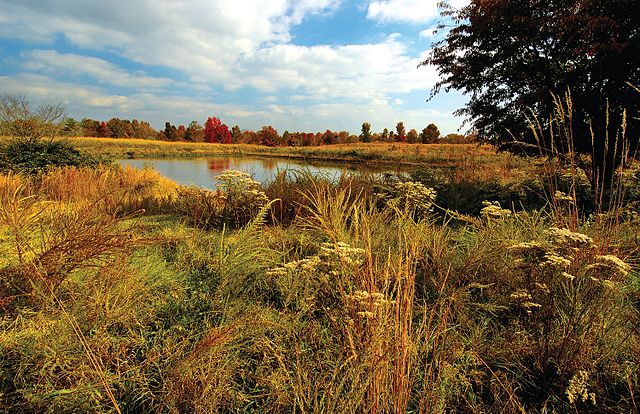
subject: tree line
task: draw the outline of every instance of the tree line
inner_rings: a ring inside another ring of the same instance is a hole
[[[470,143],[475,138],[471,135],[451,134],[442,136],[437,126],[432,122],[420,131],[413,128],[407,131],[403,121],[398,122],[394,129],[385,128],[380,132],[372,132],[370,122],[363,122],[360,135],[356,135],[346,131],[333,131],[328,129],[323,132],[294,132],[284,131],[281,135],[274,127],[267,125],[256,131],[242,129],[237,125],[230,128],[217,117],[209,117],[203,125],[194,120],[187,125],[177,125],[166,121],[164,129],[156,130],[146,121],[121,119],[114,117],[107,121],[101,121],[85,118],[80,121],[66,117],[59,125],[61,134],[65,136],[83,136],[103,138],[131,138],[183,142],[201,142],[229,144],[233,143],[272,146],[314,146],[336,144],[382,142],[398,142],[430,144],[435,143]]]

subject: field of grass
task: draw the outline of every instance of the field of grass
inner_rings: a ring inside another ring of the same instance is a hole
[[[304,175],[288,178],[282,175],[265,188],[237,171],[224,174],[219,192],[181,187],[151,172],[105,166],[97,168],[62,168],[34,177],[0,174],[0,412],[99,413],[238,413],[559,412],[637,412],[640,387],[640,282],[638,271],[640,222],[631,204],[604,215],[587,217],[573,200],[556,195],[551,203],[516,211],[480,201],[501,199],[504,207],[535,186],[533,182],[518,187],[466,176],[437,177],[416,173],[410,181],[345,176],[335,183]],[[550,194],[559,189],[538,182],[540,192]]]

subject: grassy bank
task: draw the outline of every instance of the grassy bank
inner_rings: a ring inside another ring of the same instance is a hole
[[[265,188],[240,173],[226,172],[220,193],[180,187],[150,171],[101,167],[96,170],[64,168],[34,178],[0,175],[0,412],[165,412],[169,413],[250,412],[351,413],[450,412],[635,412],[640,388],[640,283],[637,270],[640,224],[635,216],[621,211],[595,219],[577,220],[571,201],[542,209],[516,212],[488,204],[478,215],[444,214],[434,204],[439,198],[419,181],[373,181],[365,177],[345,177],[334,183],[303,175],[292,179],[282,176]]]

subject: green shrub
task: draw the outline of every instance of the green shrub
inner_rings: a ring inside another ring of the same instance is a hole
[[[81,152],[72,146],[68,141],[60,140],[27,140],[13,139],[0,146],[0,172],[11,172],[26,173],[30,174],[42,172],[52,167],[73,166],[96,166],[101,162],[96,158]]]

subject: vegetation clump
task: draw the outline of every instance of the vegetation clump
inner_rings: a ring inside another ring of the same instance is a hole
[[[10,139],[0,142],[0,172],[17,172],[30,174],[42,172],[49,168],[68,166],[95,166],[99,165],[99,160],[74,148],[70,142],[56,138],[59,128],[58,121],[64,120],[64,109],[59,105],[45,105],[33,110],[25,96],[18,96],[2,95],[0,99],[0,136],[5,136]]]

